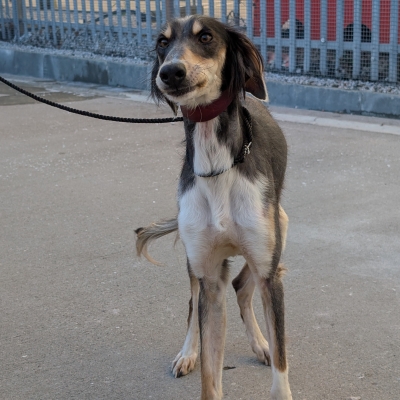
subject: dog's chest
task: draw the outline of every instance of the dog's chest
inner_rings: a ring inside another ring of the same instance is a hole
[[[207,127],[211,130],[200,132],[204,135],[194,135],[194,169],[197,174],[205,174],[217,170],[229,169],[219,176],[207,178],[196,177],[195,185],[180,196],[179,203],[179,230],[189,256],[191,252],[201,258],[202,249],[217,249],[223,253],[223,257],[233,256],[242,252],[243,244],[247,240],[248,232],[252,234],[256,232],[263,233],[265,223],[263,195],[266,183],[259,179],[252,182],[239,173],[236,167],[230,168],[232,164],[231,152],[226,146],[218,142],[211,121]],[[207,128],[206,122],[202,127]]]
[[[193,133],[194,156],[193,165],[195,173],[199,175],[205,175],[213,172],[217,172],[228,169],[232,165],[233,159],[230,149],[224,144],[219,142],[216,134],[220,120],[216,118],[206,122],[197,123]]]

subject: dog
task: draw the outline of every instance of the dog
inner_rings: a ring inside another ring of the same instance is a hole
[[[157,102],[167,102],[176,115],[179,105],[184,117],[185,145],[186,150],[178,186],[178,216],[137,230],[136,248],[139,255],[143,254],[154,263],[147,250],[148,243],[160,237],[177,231],[186,251],[191,292],[187,334],[181,350],[172,363],[172,370],[175,377],[186,375],[194,368],[200,338],[201,386],[201,400],[213,400],[222,399],[222,376],[226,323],[226,291],[229,275],[229,257],[242,255],[246,262],[242,270],[232,282],[250,344],[259,361],[271,366],[273,380],[271,395],[274,400],[292,400],[288,379],[288,366],[285,343],[283,286],[281,279],[285,269],[280,261],[286,240],[288,218],[280,204],[287,159],[287,146],[283,133],[262,102],[267,96],[261,54],[245,35],[212,18],[197,15],[171,21],[161,30],[156,43],[156,57],[151,74],[152,96]],[[252,298],[256,285],[261,294],[267,329],[267,340],[263,337],[254,315]]]

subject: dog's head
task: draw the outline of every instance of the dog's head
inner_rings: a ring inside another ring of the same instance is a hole
[[[192,109],[200,105],[209,104],[220,96],[223,91],[227,91],[231,97],[248,91],[258,98],[265,100],[267,96],[263,72],[263,62],[260,53],[246,36],[230,27],[212,18],[196,15],[180,19],[176,19],[166,24],[157,39],[156,46],[157,55],[152,72],[152,95],[155,100],[167,102],[176,113],[178,103]]]

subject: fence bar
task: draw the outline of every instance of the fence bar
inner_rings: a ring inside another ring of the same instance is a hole
[[[380,21],[380,0],[373,0],[372,5],[372,29],[371,36],[372,34],[371,43],[371,70],[370,79],[373,81],[377,81],[379,78],[379,43]]]
[[[186,6],[185,11],[186,9],[186,15],[190,15],[191,13],[191,7],[190,0],[186,0]]]
[[[311,0],[305,0],[304,5],[304,74],[308,74],[310,70],[311,48]],[[337,1],[343,1],[339,0]]]
[[[28,31],[27,22],[27,18],[26,5],[25,1],[26,0],[22,1],[22,15],[23,27],[23,31],[22,33],[23,35],[27,33]]]
[[[221,0],[221,21],[224,23],[228,22],[227,21],[227,0]]]
[[[320,71],[323,76],[326,76],[327,70],[327,43],[328,31],[327,27],[328,17],[327,0],[321,0],[321,6],[320,13],[321,11],[320,20],[320,43],[321,41],[320,48]]]
[[[13,18],[12,14],[13,10],[12,3],[10,6],[8,1],[5,1],[5,7],[7,23],[8,38],[11,40],[14,39],[14,35],[15,35],[12,22]]]
[[[135,0],[136,8],[136,12],[137,30],[137,40],[138,44],[142,44],[142,26],[141,17],[140,0]]]
[[[34,22],[33,9],[32,0],[29,0],[29,8],[30,22],[30,26],[32,27],[34,26]],[[1,6],[2,1],[0,0],[0,8]],[[1,18],[1,14],[0,16]]]
[[[167,19],[167,7],[166,0],[162,0],[162,20],[163,24],[166,23]]]
[[[77,0],[73,0],[73,11],[75,31],[78,32],[79,30],[79,22],[78,11],[78,7]],[[53,0],[48,0],[51,1]]]
[[[0,24],[1,32],[1,36],[4,41],[6,38],[5,22],[5,18],[3,10],[3,4],[2,0],[0,0],[0,20],[3,22]]]
[[[294,74],[296,67],[296,35],[297,31],[296,26],[296,0],[290,0],[289,5],[289,72]]]
[[[104,16],[103,1],[101,0],[99,2],[99,16],[97,17],[99,21],[100,29],[100,37],[103,39],[106,34],[105,22],[104,21]]]
[[[57,40],[55,14],[54,1],[51,1],[50,5],[51,7],[51,11],[52,29],[52,33],[53,43],[56,47],[57,43]]]
[[[209,15],[210,17],[214,17],[215,15],[214,4],[214,0],[209,0]]]
[[[90,10],[91,28],[93,40],[95,40],[96,34],[96,21],[94,9],[94,0],[89,0],[90,2]]]
[[[161,28],[161,15],[160,4],[160,0],[155,0],[156,10],[156,28],[157,32],[159,32]]]
[[[202,0],[197,0],[197,11],[196,9],[197,14],[202,15],[204,12],[202,4]]]
[[[354,12],[353,17],[354,21],[353,26],[353,74],[352,72],[353,79],[357,79],[359,77],[361,68],[361,22],[362,4],[362,0],[354,0]]]
[[[261,53],[264,60],[265,65],[267,65],[268,61],[267,42],[267,24],[266,5],[266,1],[268,0],[260,0],[260,25]]]
[[[389,82],[397,82],[397,72],[399,67],[398,64],[398,53],[399,49],[398,42],[399,20],[399,5],[398,0],[392,0],[390,8],[390,42],[389,65]]]
[[[87,0],[81,0],[82,12],[82,23],[85,24],[85,29],[86,33],[88,31],[88,27],[87,22],[88,24],[87,18],[86,1]]]
[[[111,0],[107,0],[107,11],[108,29],[110,36],[114,31],[113,16],[112,9],[112,5]],[[100,3],[103,0],[99,0]]]
[[[253,1],[246,1],[246,32],[248,37],[252,40],[253,40]],[[266,1],[264,0],[259,0],[262,1]]]
[[[238,0],[234,0],[234,24],[235,26],[239,26],[240,24],[240,1]]]
[[[121,9],[121,0],[116,0],[116,11],[117,15],[118,31],[118,35],[119,43],[122,43],[123,39],[123,27]]]
[[[58,14],[60,30],[60,34],[61,40],[63,40],[65,36],[64,33],[63,14],[62,16],[62,4],[61,0],[58,0]],[[94,0],[90,0],[92,1]],[[40,30],[40,27],[39,28]]]
[[[17,0],[13,0],[12,5],[12,10],[14,29],[14,39],[19,43],[20,35],[19,18],[18,13]]]
[[[174,14],[173,14],[175,18],[180,17],[180,0],[174,0],[173,2]]]
[[[41,15],[40,11],[40,7],[39,0],[36,0],[36,16],[38,24],[38,30],[40,31],[42,27]],[[59,0],[59,5],[61,1],[62,0]],[[8,2],[6,0],[6,6]]]
[[[275,33],[275,53],[274,68],[279,69],[281,69],[282,63],[282,58],[281,35],[281,1],[279,0],[274,0],[274,11]]]
[[[151,21],[151,17],[150,0],[146,0],[146,30],[147,40],[147,44],[150,45],[152,44],[152,32]]]
[[[132,38],[132,15],[130,5],[130,0],[125,0],[126,15],[127,21],[127,29],[129,40]]]
[[[69,0],[65,0],[66,10],[67,27],[68,33],[71,37],[72,31],[71,27],[72,27],[71,21],[70,4]],[[44,0],[46,1],[48,0]]]
[[[343,33],[344,25],[343,27],[344,15],[344,9],[343,0],[337,0],[336,5],[336,44],[335,67],[335,75],[338,76],[340,75],[339,69],[342,57],[343,57]]]
[[[47,41],[49,38],[49,32],[48,27],[49,29],[48,12],[48,2],[52,0],[39,0],[43,7],[44,20],[45,32],[45,37]]]

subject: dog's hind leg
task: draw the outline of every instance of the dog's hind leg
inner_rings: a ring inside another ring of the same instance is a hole
[[[273,382],[271,390],[271,395],[273,400],[292,400],[292,397],[289,385],[288,376],[288,365],[286,356],[284,318],[284,299],[283,286],[281,280],[281,276],[283,273],[283,267],[280,263],[273,276],[266,278],[258,276],[257,282],[260,290],[263,305],[267,328],[267,339],[269,344],[271,360],[271,365],[273,378]]]
[[[284,252],[286,245],[286,240],[288,227],[289,219],[286,213],[281,205],[279,205],[279,220],[281,237],[282,247],[282,253]]]
[[[246,333],[252,349],[260,362],[270,365],[270,359],[268,343],[261,332],[255,317],[252,302],[255,287],[255,283],[251,272],[247,263],[246,263],[237,277],[231,282],[236,292],[238,304],[240,308],[240,314],[245,325]]]
[[[199,327],[198,311],[199,295],[199,281],[193,274],[188,261],[188,271],[190,280],[191,294],[189,305],[188,327],[184,345],[172,363],[172,372],[176,378],[183,376],[191,372],[194,368],[198,353]]]
[[[200,279],[199,315],[200,329],[201,353],[201,379],[202,385],[201,400],[220,400],[222,397],[222,372],[225,340],[226,322],[226,290],[229,272],[228,271],[228,263],[225,259],[220,266],[210,271]]]

